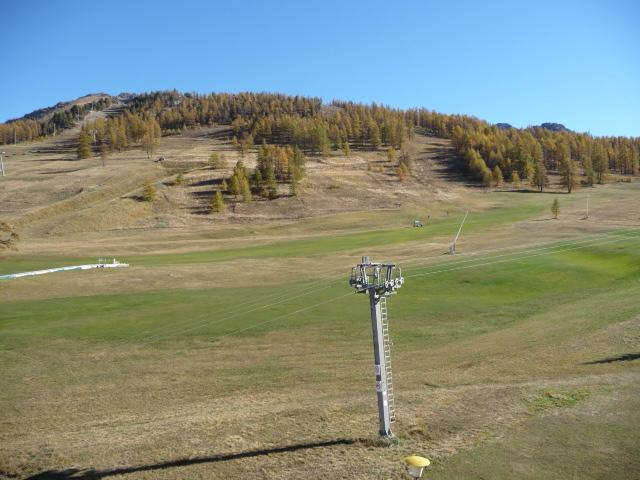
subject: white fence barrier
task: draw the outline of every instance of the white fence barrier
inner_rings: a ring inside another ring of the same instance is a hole
[[[111,263],[101,262],[101,263],[81,265],[61,267],[39,270],[35,271],[23,272],[12,274],[0,275],[0,280],[12,279],[29,276],[44,275],[42,274],[74,270],[86,270],[100,268],[117,268],[128,267],[129,264],[118,262],[115,258]]]

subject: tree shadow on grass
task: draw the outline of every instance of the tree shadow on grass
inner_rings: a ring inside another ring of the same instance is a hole
[[[542,192],[536,189],[531,189],[523,188],[517,189],[513,188],[515,189],[494,190],[494,193],[534,193],[538,194],[561,195],[568,195],[568,192],[564,191],[554,191],[546,190]]]
[[[616,356],[587,362],[583,362],[582,365],[607,364],[607,363],[622,362],[631,361],[635,360],[640,359],[640,353],[627,353]]]
[[[223,179],[221,178],[209,178],[207,179],[203,179],[195,181],[189,183],[188,186],[193,187],[210,186],[217,185],[221,185]]]
[[[107,470],[99,470],[89,469],[85,470],[73,469],[44,471],[29,477],[25,480],[95,480],[117,475],[124,475],[139,472],[161,470],[200,464],[213,463],[289,452],[301,450],[330,447],[340,445],[351,445],[360,441],[355,439],[336,439],[319,442],[303,443],[267,449],[245,451],[236,453],[177,459],[159,463],[137,466],[116,468]]]

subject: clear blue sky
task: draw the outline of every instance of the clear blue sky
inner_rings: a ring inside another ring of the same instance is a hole
[[[404,108],[421,106],[443,112],[471,114],[492,122],[507,122],[519,127],[550,121],[564,123],[567,127],[600,135],[640,135],[640,3],[634,0],[570,1],[408,1],[187,1],[59,1],[7,0],[0,5],[4,45],[0,69],[0,121],[91,92],[139,92],[164,89],[201,92],[269,91],[381,103]]]

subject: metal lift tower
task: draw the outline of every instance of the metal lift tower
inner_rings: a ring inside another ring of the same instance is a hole
[[[391,345],[387,312],[386,297],[395,293],[404,283],[400,267],[393,264],[372,263],[366,255],[362,260],[362,262],[353,267],[349,284],[359,293],[369,293],[371,321],[372,325],[377,398],[379,417],[379,435],[385,439],[392,439],[391,423],[395,422],[395,410],[390,352]]]

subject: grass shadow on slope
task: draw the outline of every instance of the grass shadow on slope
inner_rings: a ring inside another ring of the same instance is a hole
[[[177,459],[159,463],[128,467],[122,467],[106,470],[88,470],[68,469],[55,471],[49,470],[30,476],[26,480],[94,480],[112,476],[182,467],[207,463],[214,463],[282,453],[343,445],[352,445],[360,441],[355,439],[337,439],[325,441],[295,444],[281,447],[246,451],[236,453]]]

